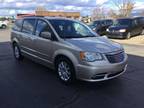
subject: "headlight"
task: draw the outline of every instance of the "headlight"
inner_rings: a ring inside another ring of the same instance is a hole
[[[106,29],[107,32],[109,32],[109,29]]]
[[[126,32],[126,29],[120,29],[119,32]]]
[[[103,58],[101,54],[99,53],[85,52],[80,52],[80,59],[88,62],[93,62],[97,60],[102,60]]]

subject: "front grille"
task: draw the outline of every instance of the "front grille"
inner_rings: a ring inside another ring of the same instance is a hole
[[[109,62],[112,63],[118,63],[123,61],[124,59],[124,52],[119,52],[121,53],[113,54],[106,54],[106,56]]]

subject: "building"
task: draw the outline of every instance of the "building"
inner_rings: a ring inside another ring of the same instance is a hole
[[[41,7],[37,7],[36,11],[35,12],[35,13],[20,14],[17,14],[17,18],[20,18],[30,16],[43,16],[56,17],[64,17],[78,19],[80,18],[80,12],[70,12],[56,11],[47,11],[45,8]]]
[[[63,11],[59,12],[47,11],[36,11],[35,14],[36,12],[36,16],[43,16],[56,17],[63,17],[72,18],[76,19],[80,17],[80,12],[61,12]]]

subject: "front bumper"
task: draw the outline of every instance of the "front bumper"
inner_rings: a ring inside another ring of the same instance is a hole
[[[126,38],[127,34],[127,32],[122,32],[124,33],[118,32],[107,32],[107,36],[110,38],[116,38],[121,39]]]
[[[97,65],[93,66],[79,65],[78,64],[77,69],[76,73],[77,79],[83,80],[85,81],[94,82],[108,80],[119,76],[125,72],[127,67],[127,56],[126,56],[123,62],[119,63],[112,64],[110,63],[101,63]]]

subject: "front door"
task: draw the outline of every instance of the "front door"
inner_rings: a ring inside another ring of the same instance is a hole
[[[52,30],[49,25],[45,20],[39,19],[37,22],[37,24],[35,32],[36,37],[37,37],[34,41],[36,54],[41,60],[45,61],[50,64],[52,64],[52,62],[53,48],[55,41],[51,41],[53,40],[47,38],[41,37],[41,33],[44,32],[49,32],[51,35],[52,37],[54,34],[52,31]]]

